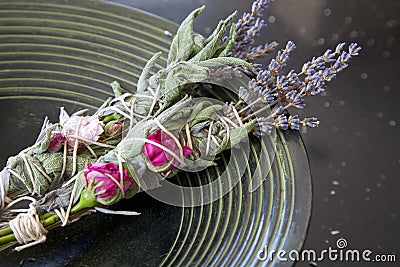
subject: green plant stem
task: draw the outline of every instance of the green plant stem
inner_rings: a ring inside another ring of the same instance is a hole
[[[86,190],[83,190],[79,201],[74,207],[72,207],[70,214],[73,214],[87,208],[91,208],[95,206],[96,206],[97,203],[95,199],[88,197],[86,193]],[[47,213],[44,214],[40,216],[40,221],[43,226],[45,228],[50,226],[60,220],[60,219],[57,214]],[[14,235],[10,227],[6,227],[8,228],[1,229],[0,232],[0,245],[2,245],[16,240]]]

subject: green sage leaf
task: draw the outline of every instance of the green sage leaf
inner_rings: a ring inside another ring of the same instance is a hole
[[[193,35],[193,22],[196,17],[204,10],[205,6],[203,6],[190,13],[186,19],[182,23],[178,30],[176,35],[173,39],[170,49],[167,62],[167,66],[177,62],[184,61],[188,60],[191,54],[195,43]]]
[[[189,60],[192,62],[200,62],[213,57],[218,49],[221,42],[221,39],[225,33],[228,27],[230,26],[233,19],[236,16],[237,12],[234,12],[233,14],[229,16],[226,20],[220,21],[217,27],[214,31],[212,35],[206,40],[207,45],[206,43],[205,47],[192,58]]]

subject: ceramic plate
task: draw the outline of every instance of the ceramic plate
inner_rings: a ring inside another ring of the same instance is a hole
[[[0,255],[0,266],[14,266],[20,263],[31,266],[183,266],[187,265],[216,266],[289,266],[292,262],[260,261],[257,256],[261,249],[276,250],[300,249],[304,241],[311,211],[311,181],[307,157],[302,140],[297,132],[288,131],[284,133],[278,132],[276,138],[269,143],[258,143],[253,139],[249,158],[234,157],[235,164],[246,159],[248,163],[243,176],[229,193],[212,203],[194,208],[185,208],[167,205],[143,193],[115,205],[113,209],[139,211],[142,215],[133,217],[115,216],[96,213],[68,226],[51,230],[45,243],[18,253],[8,250]],[[142,11],[106,2],[73,0],[33,1],[0,1],[0,123],[1,127],[0,152],[0,162],[3,167],[6,159],[34,142],[46,114],[55,122],[61,105],[71,112],[84,108],[93,110],[113,94],[109,84],[115,80],[128,90],[134,90],[142,68],[146,62],[155,52],[162,51],[163,55],[158,66],[164,66],[171,38],[168,33],[177,30],[176,24]],[[171,181],[187,187],[204,184],[216,179],[227,163],[229,151],[218,163],[217,167],[210,168],[196,175],[183,173]],[[272,166],[269,176],[256,191],[249,190],[254,167],[261,159]],[[275,157],[260,159],[260,151],[271,148],[272,143]],[[233,168],[227,175],[234,181],[240,171]]]

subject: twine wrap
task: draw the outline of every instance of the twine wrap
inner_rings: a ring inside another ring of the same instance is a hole
[[[20,251],[24,249],[46,241],[46,235],[48,232],[43,226],[40,222],[34,202],[29,205],[29,210],[25,213],[19,213],[17,217],[13,219],[9,222],[9,225],[14,234],[15,237],[19,244],[25,244],[15,248],[16,251]]]

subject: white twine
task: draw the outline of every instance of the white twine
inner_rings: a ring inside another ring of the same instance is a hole
[[[72,173],[71,175],[73,176],[75,174],[77,166],[77,153],[79,142],[78,138],[77,140],[76,138],[74,143],[73,150],[73,159]],[[78,136],[79,134],[80,127],[83,117],[80,117],[76,127],[75,133],[76,132]]]
[[[239,115],[235,107],[233,106],[232,105],[232,109],[235,116],[240,126],[244,125],[243,124],[242,120]]]
[[[237,128],[240,127],[229,118],[228,117],[224,117],[223,117],[225,121],[226,119],[226,122],[230,123],[233,127]]]
[[[60,209],[55,209],[54,211],[59,218],[62,224],[63,225],[68,223],[68,218],[65,216],[67,215],[64,209],[62,208],[58,208]]]
[[[35,163],[33,161],[33,164],[38,171],[49,181],[50,184],[52,182],[52,178],[50,178],[50,177],[46,172],[42,170],[42,168]]]
[[[28,212],[19,214],[9,222],[9,228],[13,231],[15,238],[19,244],[25,244],[15,248],[16,251],[20,251],[24,249],[46,241],[46,235],[48,232],[43,226],[40,222],[39,216],[35,207],[36,200],[32,198],[29,199],[33,202],[29,206]]]
[[[124,117],[128,119],[130,119],[130,116],[126,113],[124,112],[120,109],[116,107],[112,106],[110,107],[104,108],[103,111],[106,111],[111,110],[116,112]]]
[[[94,207],[94,210],[98,211],[105,214],[117,215],[121,215],[130,216],[140,215],[140,213],[132,211],[116,211],[103,208],[98,207]]]
[[[150,117],[153,110],[157,102],[160,89],[161,85],[158,85],[158,86],[155,93],[152,92],[152,93],[154,97],[153,101],[149,110],[147,117]],[[148,91],[149,90],[152,88],[148,87]]]
[[[178,147],[179,151],[179,154],[182,159],[184,159],[183,153],[183,149],[181,144],[177,138],[169,131],[155,118],[154,120],[161,130],[167,134],[168,136],[172,138]]]
[[[134,120],[133,122],[134,118],[134,115],[139,115],[134,113],[134,106],[137,98],[135,97],[137,96],[133,96],[131,100],[130,109],[131,118],[129,124],[130,122],[129,127],[130,130],[133,126]],[[135,124],[137,122],[136,118],[135,120]]]
[[[211,138],[214,143],[218,148],[220,145],[218,141],[214,135],[212,135]]]
[[[67,160],[67,141],[64,141],[63,159],[63,163],[62,168],[60,175],[59,180],[61,180],[66,170]]]
[[[98,157],[97,156],[93,149],[89,146],[91,145],[89,145],[85,142],[83,142],[85,146],[89,151],[93,157],[97,160]]]
[[[9,188],[6,189],[4,183],[4,181],[0,181],[0,185],[1,199],[1,208],[0,210],[3,210],[4,208],[6,197],[6,190],[9,190],[7,189]],[[0,172],[0,178],[2,179],[2,177],[1,173],[4,171]],[[5,173],[8,170],[4,170]],[[9,176],[9,173],[8,174]],[[7,179],[8,181],[8,178]]]
[[[209,153],[211,138],[212,129],[214,122],[214,121],[211,121],[209,128],[207,139],[206,148],[206,157]]]
[[[79,140],[85,142],[89,144],[93,144],[98,146],[108,148],[113,148],[111,149],[115,148],[115,146],[102,143],[94,141],[84,138],[80,136],[74,135],[68,135],[65,137],[68,137]]]
[[[125,198],[124,181],[123,159],[119,153],[116,153],[116,155],[118,159],[118,164],[120,176],[120,179],[119,184],[117,181],[117,186],[118,186],[121,192],[121,198]],[[113,178],[112,180],[115,182]]]
[[[185,127],[186,134],[187,140],[187,144],[189,148],[193,150],[193,145],[191,136],[190,131],[189,124],[186,124]]]
[[[224,117],[221,116],[220,118],[222,123],[224,124],[226,130],[226,134],[227,140],[230,140],[230,128],[228,124],[226,119],[228,118]]]
[[[135,141],[141,141],[145,143],[149,143],[161,149],[169,154],[174,158],[181,164],[183,165],[185,164],[184,159],[182,159],[172,151],[166,147],[153,141],[146,138],[130,138],[130,140]]]
[[[63,218],[60,217],[61,221],[62,220],[62,224],[61,226],[63,227],[68,224],[68,220],[70,215],[70,211],[71,211],[74,199],[74,196],[76,192],[77,188],[78,181],[77,180],[76,176],[69,181],[74,180],[74,183],[73,188],[71,193],[70,198],[69,204],[67,210],[65,214],[65,216],[63,216]]]
[[[21,151],[20,155],[23,160],[24,163],[28,171],[28,174],[32,184],[32,187],[36,186],[35,185],[34,177],[32,171],[31,167],[28,162],[23,151],[22,153]],[[32,195],[34,194],[34,190],[33,189],[31,193]]]

